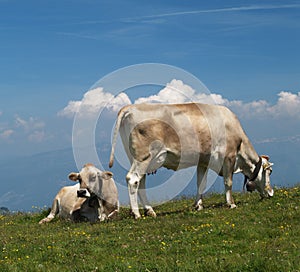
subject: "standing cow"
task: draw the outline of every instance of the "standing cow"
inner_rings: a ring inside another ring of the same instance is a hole
[[[221,106],[196,103],[189,103],[185,104],[140,104],[125,106],[119,112],[115,128],[109,166],[113,167],[114,153],[117,136],[119,131],[128,157],[131,163],[131,167],[126,177],[128,188],[131,208],[136,218],[140,217],[137,200],[138,194],[142,204],[148,215],[155,217],[156,215],[153,209],[148,203],[145,191],[145,185],[146,173],[151,173],[162,167],[175,170],[197,165],[197,184],[198,188],[195,206],[197,210],[203,209],[202,202],[202,194],[206,185],[208,169],[211,169],[224,178],[226,198],[227,204],[232,208],[236,207],[232,195],[232,179],[233,173],[242,172],[251,182],[252,188],[257,189],[262,197],[266,195],[273,196],[273,190],[270,184],[271,165],[268,156],[258,156],[236,117],[228,108]]]
[[[108,171],[101,171],[92,164],[86,164],[78,174],[73,172],[69,174],[69,179],[76,182],[79,181],[80,187],[77,192],[78,196],[88,198],[86,197],[90,197],[97,196],[99,203],[99,217],[100,221],[101,221],[115,217],[119,211],[119,206],[118,193],[117,188],[113,179],[113,174]]]
[[[73,221],[83,221],[96,222],[98,219],[98,212],[99,206],[98,201],[96,197],[88,198],[82,198],[77,196],[77,192],[80,188],[79,184],[76,184],[72,186],[66,186],[60,189],[60,190],[56,196],[53,201],[51,210],[48,216],[43,219],[39,221],[39,224],[43,224],[52,221],[57,214],[60,218],[67,219]]]

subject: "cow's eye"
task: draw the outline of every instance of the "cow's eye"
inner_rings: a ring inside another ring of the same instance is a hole
[[[82,183],[82,179],[80,175],[78,175],[78,180],[80,184]]]
[[[150,154],[146,155],[148,156],[143,157],[142,161],[143,161],[147,160],[150,156]]]
[[[96,180],[96,175],[92,175],[90,178],[90,182],[91,180],[92,182]]]

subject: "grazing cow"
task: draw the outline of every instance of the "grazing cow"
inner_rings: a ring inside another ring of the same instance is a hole
[[[61,218],[68,219],[75,222],[79,221],[83,221],[96,222],[98,219],[98,212],[99,206],[97,198],[82,198],[77,196],[77,192],[80,188],[80,184],[76,184],[72,186],[66,186],[61,189],[56,196],[53,201],[52,207],[49,215],[45,218],[39,221],[39,224],[47,223],[53,220],[56,215],[60,216]]]
[[[206,185],[207,175],[207,170],[211,169],[224,178],[226,198],[227,204],[232,208],[236,207],[232,195],[232,179],[233,173],[241,172],[254,184],[262,197],[266,194],[272,197],[273,193],[270,183],[271,164],[267,156],[258,156],[235,115],[227,108],[222,106],[192,103],[185,104],[140,104],[125,106],[119,112],[114,133],[109,166],[113,167],[114,153],[117,136],[119,130],[124,147],[132,166],[126,176],[128,187],[131,208],[136,218],[140,217],[137,200],[137,194],[148,215],[155,217],[155,212],[148,202],[145,191],[145,174],[154,172],[161,167],[176,170],[193,166],[197,166],[197,185],[198,189],[195,204],[197,210],[203,209],[202,202],[202,194]]]
[[[73,172],[69,174],[69,179],[73,181],[79,181],[80,187],[77,193],[79,197],[90,197],[97,196],[99,203],[100,208],[99,213],[99,217],[100,221],[107,219],[114,218],[119,211],[119,206],[118,193],[117,188],[114,181],[112,177],[114,175],[108,171],[101,171],[92,164],[86,164],[78,174]]]

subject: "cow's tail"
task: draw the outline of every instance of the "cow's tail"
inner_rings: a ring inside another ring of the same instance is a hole
[[[121,122],[124,116],[127,112],[127,111],[121,109],[118,115],[118,116],[115,127],[113,137],[111,151],[109,164],[109,168],[111,168],[113,166],[114,160],[114,156],[115,148],[117,140],[117,138]]]

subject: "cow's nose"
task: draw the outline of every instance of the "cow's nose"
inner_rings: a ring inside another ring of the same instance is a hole
[[[77,197],[86,197],[86,190],[78,190],[77,193]]]
[[[126,176],[126,182],[128,183],[131,178],[131,176],[132,175],[128,174]]]

